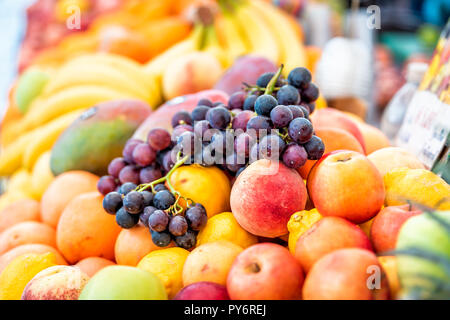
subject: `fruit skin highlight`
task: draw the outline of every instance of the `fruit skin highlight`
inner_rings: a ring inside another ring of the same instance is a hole
[[[84,288],[80,295],[79,300],[167,300],[167,295],[164,286],[157,276],[151,273],[134,267],[124,266],[108,266],[100,271],[92,277]]]
[[[292,214],[305,208],[307,193],[303,180],[295,170],[287,168],[284,164],[267,160],[258,160],[253,163],[244,170],[238,177],[233,186],[230,199],[232,212],[239,224],[246,230],[255,235],[273,238],[288,234],[287,224]]]
[[[326,154],[317,162],[311,170],[308,176],[307,184],[309,196],[320,213],[325,216],[336,216],[345,218],[356,224],[362,223],[370,219],[379,212],[384,202],[385,194],[383,180],[380,174],[374,165],[362,154],[352,151],[341,150]]]

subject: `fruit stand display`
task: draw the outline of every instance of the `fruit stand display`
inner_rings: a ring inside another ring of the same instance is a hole
[[[315,69],[321,50],[306,45],[303,29],[295,16],[308,5],[301,1],[274,1],[279,7],[267,0],[181,0],[145,1],[127,0],[102,6],[103,1],[38,1],[29,12],[29,26],[21,54],[21,71],[13,85],[1,124],[0,175],[3,179],[3,191],[0,197],[0,300],[331,300],[450,299],[450,185],[412,152],[393,144],[379,128],[365,122],[358,114],[329,107],[316,82]],[[74,17],[65,10],[72,5],[80,9],[83,25],[81,31],[61,32],[61,24]],[[58,38],[34,48],[32,44],[38,25],[59,30]],[[448,66],[449,41],[440,41],[441,67]],[[448,92],[448,80],[443,79],[440,93]],[[39,22],[37,12],[48,18]]]

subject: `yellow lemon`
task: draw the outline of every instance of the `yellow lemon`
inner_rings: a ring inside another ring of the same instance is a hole
[[[223,171],[216,167],[205,167],[195,164],[187,166],[182,166],[174,171],[170,178],[170,182],[177,191],[179,192],[185,197],[189,198],[198,203],[202,204],[206,209],[208,217],[211,217],[218,213],[230,210],[230,201],[231,185],[229,180]]]
[[[56,257],[53,253],[38,254],[25,254],[16,258],[9,263],[0,275],[0,300],[20,300],[24,289],[28,282],[39,272],[49,267],[56,265]]]
[[[400,289],[400,285],[398,276],[397,271],[397,261],[395,256],[379,256],[378,259],[382,267],[385,272],[388,279],[389,286],[391,295],[391,299],[395,299]]]
[[[385,206],[392,206],[406,204],[408,200],[439,210],[450,210],[450,186],[441,178],[432,172],[424,169],[397,168],[390,171],[384,176],[384,182],[386,191]]]
[[[298,238],[312,226],[315,222],[319,221],[322,217],[316,208],[313,209],[300,211],[293,214],[288,222],[287,226],[289,233],[288,246],[291,253],[294,254],[295,252],[295,248]]]
[[[210,242],[221,240],[227,240],[243,248],[246,248],[258,242],[257,237],[244,230],[239,224],[231,212],[223,212],[208,219],[206,226],[199,232],[197,239],[197,246]]]
[[[171,248],[156,250],[148,254],[138,263],[137,268],[153,273],[162,281],[164,285],[169,298],[171,299],[183,288],[182,275],[183,267],[189,253],[186,249],[176,247]]]
[[[36,199],[41,199],[42,195],[43,195],[47,188],[54,179],[54,176],[50,168],[50,162],[51,152],[49,151],[44,153],[39,157],[34,166],[32,171],[31,178],[31,188],[33,195]]]

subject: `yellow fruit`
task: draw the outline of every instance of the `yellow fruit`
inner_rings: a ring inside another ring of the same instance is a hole
[[[26,134],[18,136],[17,140],[10,144],[0,152],[0,176],[7,176],[11,175],[15,171],[21,167],[22,161],[23,153],[29,145],[33,137],[31,132],[30,134]]]
[[[319,210],[315,209],[309,210],[305,210],[298,212],[294,213],[289,220],[287,225],[289,233],[288,246],[291,253],[294,254],[295,252],[295,248],[298,238],[312,226],[315,222],[319,221],[322,217],[318,211]]]
[[[59,117],[52,121],[41,127],[34,133],[29,145],[25,150],[23,154],[23,166],[27,169],[32,169],[35,163],[41,154],[51,149],[53,145],[56,141],[60,135],[68,126],[72,124],[74,120],[80,116],[82,112],[81,110],[78,110]]]
[[[205,167],[195,164],[187,166],[182,166],[174,171],[170,178],[171,185],[183,196],[191,199],[196,202],[201,203],[206,209],[208,217],[211,217],[221,212],[230,211],[230,198],[231,186],[228,178],[223,171],[216,167]]]
[[[210,242],[221,240],[227,240],[245,249],[246,248],[258,242],[257,237],[244,230],[238,223],[231,212],[223,212],[208,219],[206,226],[199,232],[197,239],[197,246]]]
[[[359,225],[359,226],[367,236],[370,240],[370,231],[374,218],[373,218],[369,220]]]
[[[40,155],[33,168],[31,175],[31,189],[34,199],[40,199],[48,187],[54,179],[54,176],[50,168],[50,163],[51,151],[48,151]]]
[[[18,170],[11,176],[9,181],[7,185],[7,191],[10,192],[18,193],[22,193],[28,196],[28,197],[32,197],[33,193],[29,182],[30,182],[31,175],[30,174],[27,170],[22,168]]]
[[[408,200],[439,210],[450,210],[450,186],[441,178],[432,172],[424,169],[397,168],[390,171],[384,177],[384,181],[386,192],[385,205],[388,206],[407,204]]]
[[[137,268],[153,273],[162,281],[164,285],[169,298],[170,300],[183,288],[182,273],[184,264],[190,252],[180,247],[173,247],[175,248],[170,248],[152,251],[152,252],[148,254],[138,263]]]
[[[38,254],[25,254],[18,257],[9,263],[0,275],[0,300],[20,300],[24,289],[28,282],[39,272],[49,267],[56,265],[56,258],[54,254],[49,252],[50,253]]]
[[[379,256],[378,259],[382,267],[385,272],[388,279],[389,286],[391,295],[391,299],[395,299],[400,289],[400,285],[399,280],[397,273],[397,261],[395,256]]]
[[[15,202],[19,200],[25,199],[29,199],[33,198],[23,192],[17,191],[8,191],[6,192],[0,196],[0,210],[2,210],[6,207]]]

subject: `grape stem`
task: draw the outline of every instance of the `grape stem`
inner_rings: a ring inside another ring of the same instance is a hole
[[[264,94],[269,95],[271,95],[273,92],[275,88],[275,86],[278,80],[281,75],[284,66],[282,63],[276,74],[272,77],[267,86],[265,90]]]

